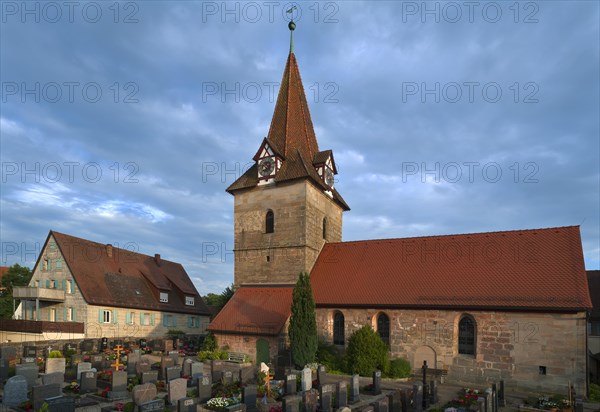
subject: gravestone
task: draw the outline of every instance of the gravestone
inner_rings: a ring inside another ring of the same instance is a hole
[[[173,340],[167,339],[168,340],[164,340],[163,345],[163,349],[166,353],[167,352],[173,351]]]
[[[300,397],[296,395],[290,395],[283,397],[282,404],[282,406],[283,412],[300,412]]]
[[[387,397],[383,397],[385,398],[380,398],[371,404],[374,408],[374,412],[389,412],[388,401]]]
[[[320,399],[321,412],[331,412],[332,394],[333,390],[332,385],[326,384],[321,384],[319,389]]]
[[[175,364],[173,359],[169,357],[162,357],[161,360],[159,377],[162,381],[166,379],[166,369],[174,366]]]
[[[302,393],[303,402],[305,406],[305,412],[316,412],[319,405],[319,390],[311,389],[306,391]]]
[[[381,394],[381,371],[377,370],[373,372],[373,395],[377,395]]]
[[[431,404],[436,404],[438,401],[438,389],[437,382],[434,380],[433,379],[430,383],[429,389],[430,391],[430,400]]]
[[[144,384],[149,383],[153,383],[158,381],[158,371],[154,370],[154,371],[143,372],[141,375],[141,383]]]
[[[165,403],[164,399],[156,399],[140,405],[138,405],[138,412],[163,412],[165,407]]]
[[[186,398],[188,397],[178,400],[177,405],[177,412],[196,412],[196,403],[194,399],[192,398]]]
[[[23,357],[26,358],[36,358],[37,356],[37,348],[34,346],[24,346],[23,349]]]
[[[204,364],[200,362],[192,362],[190,366],[190,371],[189,376],[193,376],[197,374],[202,374],[204,370]]]
[[[211,363],[211,373],[212,379],[213,381],[217,381],[221,378],[223,369],[224,367],[224,362],[219,360],[212,360]]]
[[[409,399],[408,395],[407,390],[401,390],[400,393],[400,397],[402,412],[408,412],[409,406]]]
[[[487,412],[486,409],[486,401],[484,397],[480,396],[477,399],[477,411],[480,412]]]
[[[422,384],[415,384],[417,385],[413,385],[413,407],[416,412],[421,412],[423,409],[423,388]]]
[[[34,410],[37,411],[42,407],[43,403],[46,399],[61,396],[61,386],[58,384],[50,384],[48,385],[41,385],[33,386],[32,391],[32,401]]]
[[[98,369],[96,370],[100,370],[104,369],[104,363],[105,359],[104,356],[100,355],[92,355],[91,358],[92,367]]]
[[[46,364],[45,373],[50,374],[48,373],[60,372],[64,374],[65,373],[66,365],[66,359],[64,358],[47,358],[46,360]]]
[[[128,374],[136,374],[136,366],[139,361],[140,363],[140,356],[139,352],[130,352],[127,356],[127,370]]]
[[[400,396],[400,392],[401,391],[397,390],[392,393],[387,394],[388,402],[388,406],[389,412],[402,412],[402,408]]]
[[[111,391],[109,391],[108,396],[110,399],[124,398],[128,396],[127,385],[127,372],[123,371],[112,371],[112,380]]]
[[[59,384],[62,386],[64,383],[64,374],[63,374],[59,372],[53,372],[55,373],[43,374],[41,376],[42,380],[42,384],[45,385],[55,383]]]
[[[493,383],[492,386],[492,412],[498,412],[498,407],[497,388],[496,383]]]
[[[38,373],[38,366],[35,364],[20,364],[15,366],[15,374],[22,376],[27,380],[28,388],[29,389],[36,385],[37,381]],[[64,375],[64,370],[63,373]]]
[[[360,391],[359,376],[360,375],[356,374],[352,376],[351,381],[350,399],[350,403],[355,403],[359,401],[359,397],[360,397],[359,393]]]
[[[171,351],[167,351],[168,356],[172,358],[174,360],[174,364],[177,365],[179,364],[179,353],[178,351],[170,350]]]
[[[7,359],[12,359],[16,358],[16,347],[8,346],[4,346],[0,347],[0,358]]]
[[[184,360],[182,370],[182,375],[186,377],[188,376],[192,376],[191,367],[192,363],[194,363],[195,362],[191,359],[189,358]]]
[[[347,382],[345,381],[341,381],[337,383],[336,388],[336,403],[335,407],[337,408],[341,408],[347,406],[348,402],[348,395]]]
[[[239,403],[240,404],[231,405],[226,407],[225,410],[228,412],[246,412],[246,405]]]
[[[175,379],[177,379],[181,377],[181,368],[178,366],[175,366],[171,367],[167,367],[165,371],[165,379],[167,383]]]
[[[583,398],[581,396],[577,396],[575,399],[574,412],[583,412],[584,410]]]
[[[487,387],[484,394],[486,409],[488,412],[492,412],[493,410],[493,404],[492,389]]]
[[[83,356],[79,354],[75,354],[71,356],[71,365],[75,366],[76,365],[77,365],[83,361]]]
[[[81,373],[80,380],[80,393],[84,393],[95,392],[97,387],[97,377],[96,372],[92,371],[86,371]]]
[[[211,375],[203,375],[198,382],[198,393],[199,403],[203,403],[207,401],[211,398],[212,384]]]
[[[81,379],[81,374],[84,372],[91,371],[92,367],[92,363],[88,362],[80,362],[77,366],[77,378],[78,380]]]
[[[257,401],[257,385],[248,385],[242,388],[242,401],[246,406],[247,412],[255,412],[257,409],[256,403]]]
[[[80,345],[80,348],[82,352],[93,352],[94,350],[94,340],[88,339],[86,339],[82,341]]]
[[[155,384],[149,383],[137,385],[133,388],[132,393],[132,398],[136,406],[147,403],[153,400],[157,395],[157,389]]]
[[[7,408],[18,406],[23,402],[27,400],[28,386],[27,380],[24,376],[18,375],[9,378],[4,386],[4,391],[2,405]]]
[[[498,400],[499,407],[504,407],[506,406],[505,395],[504,384],[504,380],[499,381]]]
[[[323,365],[318,365],[317,372],[317,380],[318,380],[320,385],[323,383],[326,377],[326,367]]]
[[[56,396],[58,397],[49,398],[45,400],[45,401],[48,406],[48,412],[75,412],[75,402],[74,404],[75,399],[73,397],[65,396]]]
[[[148,372],[151,370],[151,366],[149,362],[145,361],[141,361],[137,363],[135,368],[137,376],[138,375],[140,375],[144,373],[144,372]]]
[[[286,384],[285,393],[288,395],[295,395],[297,391],[297,381],[296,376],[295,374],[291,374],[286,376]]]
[[[169,404],[176,405],[178,400],[185,398],[187,394],[187,380],[182,378],[172,379],[168,384],[168,394]]]
[[[302,392],[309,391],[312,387],[312,372],[310,368],[304,368],[302,371],[302,375],[301,386]]]
[[[232,371],[223,371],[222,374],[222,380],[225,385],[231,385],[233,382],[233,375]]]

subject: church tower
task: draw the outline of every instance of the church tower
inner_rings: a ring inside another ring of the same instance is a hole
[[[337,172],[333,152],[319,149],[293,48],[293,31],[296,25],[293,21],[288,24],[291,32],[290,49],[268,135],[262,140],[254,157],[254,165],[226,189],[234,198],[234,252],[235,258],[234,281],[235,287],[254,284],[295,284],[300,272],[310,272],[325,242],[340,242],[342,238],[342,213],[350,209],[334,186],[334,176]]]

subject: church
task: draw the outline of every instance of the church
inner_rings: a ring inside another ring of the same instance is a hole
[[[344,347],[352,333],[365,325],[370,325],[388,345],[391,358],[406,358],[416,370],[426,361],[431,368],[444,371],[450,381],[474,384],[504,380],[508,388],[562,392],[571,383],[579,394],[587,390],[587,315],[592,306],[587,283],[579,226],[482,233],[342,242],[342,215],[351,209],[335,187],[336,164],[333,151],[319,148],[294,51],[293,36],[268,135],[261,141],[257,140],[253,166],[226,189],[234,196],[235,294],[207,328],[215,334],[220,345],[247,354],[257,362],[277,363],[289,348],[287,333],[293,289],[300,272],[310,272],[316,307],[317,326],[320,340]],[[295,23],[288,25],[293,34]]]

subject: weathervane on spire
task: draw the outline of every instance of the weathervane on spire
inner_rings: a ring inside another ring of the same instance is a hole
[[[286,11],[287,14],[290,14],[290,23],[289,21],[288,27],[290,31],[290,53],[293,53],[293,31],[295,30],[296,26],[295,22],[293,20],[293,15],[294,9],[295,11],[297,7],[295,5]]]

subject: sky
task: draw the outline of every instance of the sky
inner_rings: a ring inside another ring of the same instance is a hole
[[[586,269],[600,268],[600,8],[596,1],[416,1],[314,1],[310,2],[246,1],[94,1],[1,1],[0,52],[0,157],[1,165],[0,220],[1,264],[33,266],[50,229],[182,263],[201,295],[220,292],[233,282],[233,197],[224,190],[247,168],[268,130],[290,45],[289,10],[294,6],[294,47],[320,149],[332,149],[338,169],[335,186],[352,209],[344,214],[343,241],[541,228],[580,225]]]

